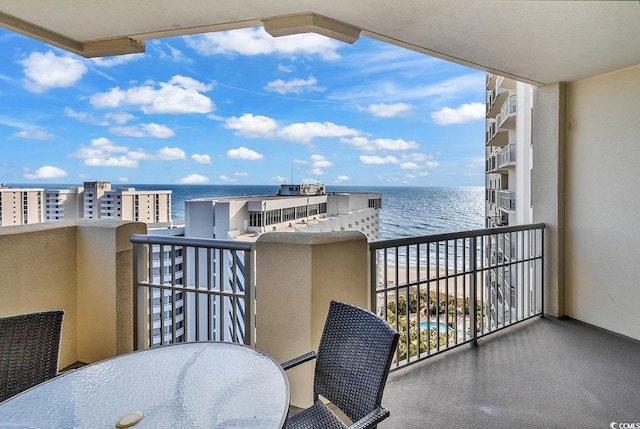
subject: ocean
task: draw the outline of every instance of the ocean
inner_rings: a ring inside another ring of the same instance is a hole
[[[484,228],[484,187],[388,187],[366,186],[334,186],[326,185],[327,192],[382,192],[381,226],[380,231],[382,240],[419,236]],[[184,222],[184,202],[189,199],[211,197],[263,195],[272,195],[277,193],[280,185],[126,185],[138,189],[172,189],[172,216],[175,223]]]
[[[380,230],[381,240],[402,238],[478,229],[484,228],[484,187],[415,187],[371,186],[336,186],[326,185],[327,192],[382,192],[382,208],[380,212],[381,223]],[[112,184],[112,189],[119,187],[133,187],[140,190],[172,190],[172,218],[176,224],[184,222],[185,200],[197,198],[235,196],[272,195],[277,193],[280,185],[188,185]],[[41,187],[47,189],[63,189],[82,184],[6,184],[11,187]]]

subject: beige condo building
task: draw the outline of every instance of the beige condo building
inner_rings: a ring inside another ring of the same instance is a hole
[[[16,188],[6,187],[0,183],[0,226],[21,225],[44,222],[43,203],[43,188]]]

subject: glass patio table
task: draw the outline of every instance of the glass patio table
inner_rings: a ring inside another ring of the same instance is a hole
[[[129,427],[136,428],[281,428],[287,416],[290,392],[287,377],[279,364],[271,357],[254,348],[238,344],[217,342],[198,342],[177,344],[147,349],[112,358],[63,374],[0,403],[0,425],[4,428],[102,428]]]

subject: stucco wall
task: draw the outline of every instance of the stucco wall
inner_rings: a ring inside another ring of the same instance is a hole
[[[640,325],[637,320],[640,307],[640,249],[640,99],[640,65],[624,70],[568,84],[567,97],[566,194],[566,315],[640,340]]]
[[[56,309],[61,309],[65,311],[61,344],[60,366],[65,367],[77,361],[77,324],[76,289],[77,285],[76,270],[76,230],[71,220],[47,224],[4,227],[0,228],[0,305],[0,317]]]
[[[0,228],[0,317],[18,314],[62,308],[65,312],[64,318],[59,368],[63,368],[77,361],[89,363],[133,350],[132,295],[132,246],[129,239],[133,233],[146,233],[146,225],[139,223],[105,220],[74,220]]]
[[[358,232],[314,233],[316,234],[276,232],[263,234],[256,242],[256,347],[266,352],[281,362],[297,357],[310,351],[317,351],[330,302],[332,298],[367,308],[369,300],[368,265],[368,244],[364,235]],[[308,363],[287,371],[291,389],[291,404],[301,407],[309,407],[313,402],[312,393],[314,363]]]

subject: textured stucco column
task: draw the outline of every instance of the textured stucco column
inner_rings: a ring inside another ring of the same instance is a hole
[[[79,361],[87,363],[121,354],[132,350],[133,341],[132,304],[132,246],[128,238],[134,233],[146,233],[146,224],[105,220],[76,220],[7,227],[0,227],[0,317],[19,314],[57,309],[65,310],[59,366],[63,368]]]
[[[132,244],[129,240],[132,234],[146,234],[146,225],[142,223],[125,222],[112,220],[79,220],[77,229],[78,289],[78,360],[88,363],[97,361],[133,350],[133,296],[132,283],[133,279]]]
[[[368,303],[368,246],[365,235],[357,232],[311,233],[274,233],[264,233],[256,242],[256,346],[281,362],[317,349],[324,325],[330,301],[334,299],[354,304],[366,308]],[[312,403],[312,392],[314,363],[310,362],[287,371],[291,387],[291,405],[308,408]]]
[[[534,108],[532,132],[533,148],[532,192],[533,206],[533,222],[545,222],[545,262],[544,266],[545,298],[544,312],[553,316],[565,316],[565,181],[566,101],[566,83],[554,83],[534,89]]]
[[[0,317],[58,309],[65,310],[59,364],[63,368],[77,361],[77,308],[76,301],[77,295],[76,258],[76,230],[74,222],[58,222],[38,224],[0,227]]]

